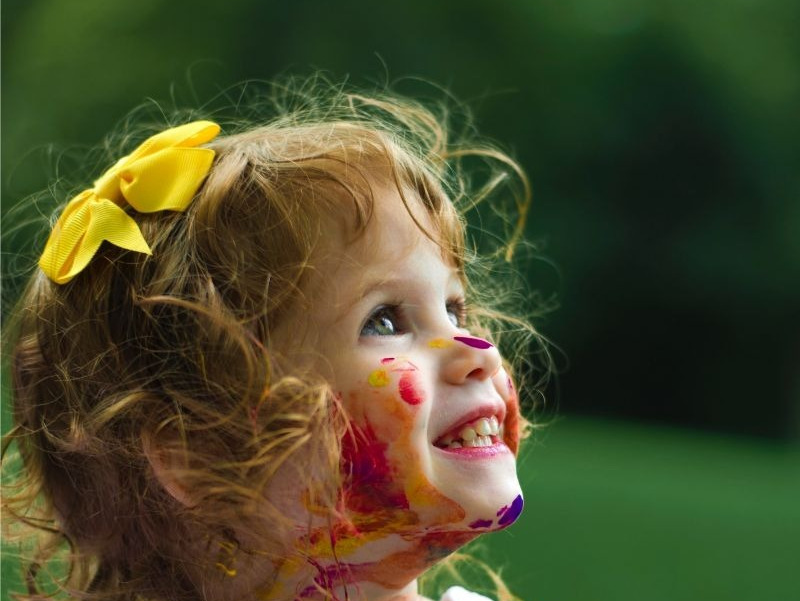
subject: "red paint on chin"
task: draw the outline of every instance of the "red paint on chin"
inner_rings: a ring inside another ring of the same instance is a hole
[[[420,393],[419,393],[414,385],[414,380],[412,374],[414,372],[404,372],[399,383],[399,390],[400,396],[405,403],[412,405],[419,405],[424,399]]]

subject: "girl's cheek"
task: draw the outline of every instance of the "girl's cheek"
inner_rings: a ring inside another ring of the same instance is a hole
[[[410,408],[417,406],[425,402],[427,396],[419,383],[419,368],[409,360],[386,357],[381,360],[380,365],[370,372],[366,379],[366,383],[376,393],[380,390],[384,390],[394,395]]]
[[[515,455],[518,453],[521,435],[521,416],[517,391],[512,379],[505,369],[501,367],[493,377],[493,382],[496,389],[504,400],[506,405],[506,415],[503,425],[504,430],[503,441]]]
[[[411,431],[418,409],[426,400],[426,396],[418,381],[418,368],[409,361],[386,358],[363,378],[359,387],[348,395],[351,417],[357,426],[364,427],[368,425],[378,437],[387,442],[397,440],[407,435]]]

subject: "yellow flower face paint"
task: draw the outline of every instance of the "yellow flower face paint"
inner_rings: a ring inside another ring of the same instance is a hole
[[[431,348],[441,349],[446,348],[452,345],[452,341],[441,338],[436,338],[429,341],[427,345]]]

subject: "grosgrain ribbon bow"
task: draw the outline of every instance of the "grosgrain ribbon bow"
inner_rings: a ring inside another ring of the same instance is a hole
[[[139,212],[146,213],[165,210],[185,211],[210,169],[215,153],[210,149],[196,147],[211,140],[219,133],[220,127],[211,121],[196,121],[164,131],[149,138],[127,156],[121,159],[93,183],[94,187],[78,194],[69,201],[51,233],[39,262],[40,267],[49,278],[58,284],[65,284],[86,267],[104,240],[125,249],[151,255],[151,250],[135,221],[123,208],[127,204]]]

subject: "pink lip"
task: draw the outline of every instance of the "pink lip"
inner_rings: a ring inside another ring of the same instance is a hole
[[[499,455],[506,454],[511,452],[507,445],[500,440],[491,446],[487,447],[473,447],[447,448],[433,447],[440,451],[464,460],[482,459]]]
[[[501,425],[504,423],[506,411],[505,404],[501,402],[482,405],[460,417],[449,426],[440,432],[431,442],[434,443],[450,432],[454,431],[480,418],[489,418],[492,416],[496,416]],[[492,448],[490,447],[482,447],[485,448]]]

